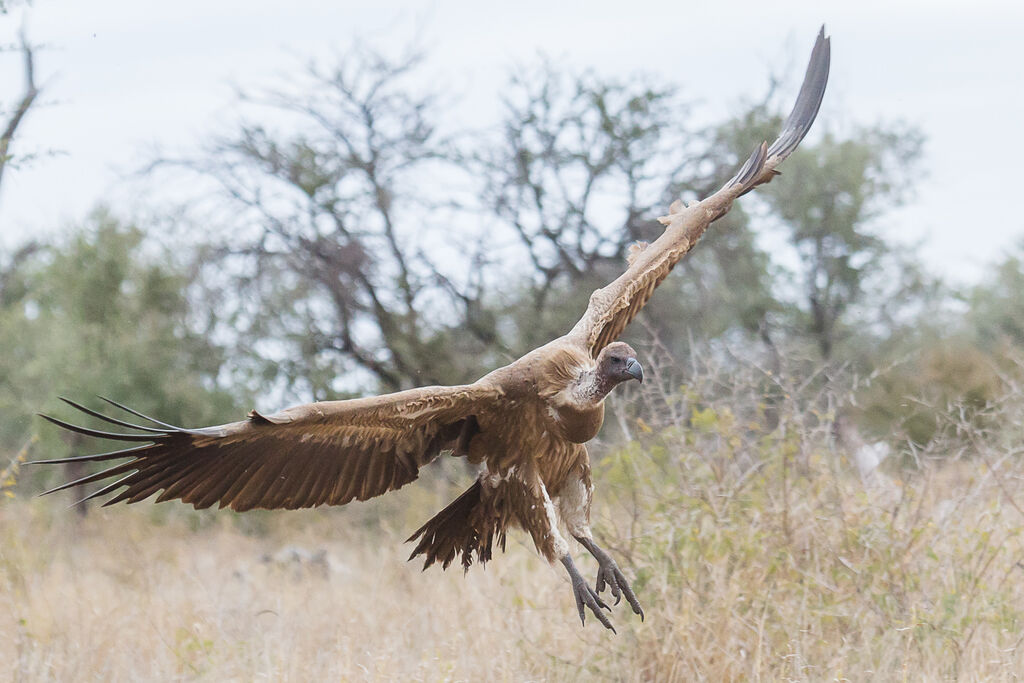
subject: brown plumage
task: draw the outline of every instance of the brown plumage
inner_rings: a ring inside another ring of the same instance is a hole
[[[76,426],[48,416],[42,417],[64,428],[90,436],[146,443],[126,450],[45,462],[129,460],[47,492],[114,479],[87,498],[116,493],[105,504],[138,502],[158,493],[157,502],[177,498],[200,509],[215,505],[241,511],[257,508],[294,509],[366,500],[416,480],[420,468],[445,451],[483,466],[480,476],[468,490],[414,533],[414,556],[425,556],[424,568],[438,561],[445,568],[459,556],[464,567],[491,559],[495,541],[504,549],[507,530],[516,526],[529,532],[539,552],[550,561],[561,560],[569,573],[581,620],[588,607],[606,627],[612,628],[598,594],[607,584],[617,600],[623,596],[642,618],[640,605],[616,563],[594,543],[588,524],[592,489],[589,459],[584,443],[596,435],[603,421],[605,396],[619,383],[643,377],[634,349],[616,340],[679,260],[690,250],[712,222],[726,213],[735,199],[778,174],[776,168],[799,144],[816,116],[829,74],[829,41],[822,30],[817,39],[798,100],[777,141],[758,146],[735,176],[716,193],[687,207],[677,200],[660,220],[667,228],[657,241],[631,249],[628,268],[618,279],[592,294],[587,311],[569,333],[466,386],[421,388],[373,398],[307,404],[264,416],[252,411],[247,420],[214,427],[183,430],[110,402],[155,426],[139,425],[112,418],[67,400],[74,408],[134,432],[110,433]],[[584,582],[572,562],[559,522],[600,562],[596,591]]]

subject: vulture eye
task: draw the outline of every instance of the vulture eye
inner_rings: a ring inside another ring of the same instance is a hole
[[[622,357],[614,356],[611,359],[613,363],[618,364],[620,364],[625,361]]]

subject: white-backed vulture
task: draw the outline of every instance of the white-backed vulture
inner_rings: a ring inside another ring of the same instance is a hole
[[[438,561],[445,568],[458,556],[465,567],[490,560],[495,542],[503,548],[509,527],[526,529],[543,558],[563,563],[570,577],[581,621],[588,607],[603,625],[612,629],[599,594],[607,584],[617,602],[622,596],[643,619],[643,611],[623,573],[609,555],[594,543],[589,524],[592,493],[591,468],[585,443],[597,434],[603,422],[605,397],[618,383],[644,377],[632,347],[616,340],[676,264],[690,250],[712,222],[726,213],[737,198],[770,179],[807,133],[818,112],[828,77],[831,45],[821,29],[795,106],[776,142],[758,146],[731,180],[711,196],[687,206],[677,200],[660,220],[666,227],[657,241],[633,251],[628,268],[616,280],[591,295],[587,311],[569,333],[466,386],[420,388],[372,398],[306,404],[265,416],[252,411],[246,420],[214,427],[183,429],[150,418],[111,401],[149,424],[139,425],[116,419],[67,400],[76,409],[133,432],[109,433],[81,427],[44,415],[52,423],[81,434],[144,444],[115,452],[44,461],[50,463],[128,460],[47,492],[113,479],[88,498],[116,493],[105,504],[138,502],[158,493],[157,502],[177,499],[201,509],[215,504],[236,510],[305,508],[373,498],[416,480],[420,468],[446,451],[483,466],[475,484],[409,537],[417,543],[411,557],[425,556],[424,568]],[[576,569],[559,521],[600,563],[595,587],[591,588]]]

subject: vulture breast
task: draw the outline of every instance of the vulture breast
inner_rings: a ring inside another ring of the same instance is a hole
[[[595,437],[603,424],[604,414],[604,406],[603,401],[594,405],[582,407],[571,404],[552,405],[549,410],[549,427],[552,432],[573,443],[586,443]]]

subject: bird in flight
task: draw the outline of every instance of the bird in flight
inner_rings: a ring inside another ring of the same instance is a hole
[[[304,508],[366,500],[401,487],[417,478],[419,469],[445,452],[482,466],[476,481],[460,496],[411,535],[409,542],[417,542],[410,558],[424,557],[424,568],[438,562],[445,569],[458,557],[467,570],[475,559],[483,564],[491,559],[495,541],[503,550],[510,527],[528,531],[539,553],[551,563],[560,562],[568,573],[581,622],[589,609],[604,626],[614,631],[600,594],[607,587],[617,603],[623,598],[643,620],[642,607],[617,562],[595,542],[589,523],[593,486],[587,444],[603,426],[605,396],[621,383],[644,378],[635,350],[617,339],[680,259],[693,247],[711,223],[729,211],[735,199],[778,174],[777,168],[801,142],[816,117],[827,84],[831,43],[821,28],[795,105],[776,141],[757,147],[732,179],[711,196],[686,206],[678,199],[659,220],[666,228],[651,245],[635,245],[624,274],[592,294],[584,315],[569,332],[469,385],[424,387],[371,398],[311,403],[265,415],[252,410],[244,421],[190,430],[167,424],[105,398],[110,404],[144,421],[143,425],[115,418],[63,398],[78,411],[131,431],[109,432],[78,426],[44,415],[48,421],[76,433],[142,445],[111,452],[43,461],[49,463],[125,461],[45,493],[114,479],[85,499],[114,494],[104,505],[139,502],[157,493],[156,502],[177,499],[201,509],[216,505],[236,510]],[[598,561],[596,585],[592,588],[577,569],[559,524]]]

